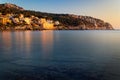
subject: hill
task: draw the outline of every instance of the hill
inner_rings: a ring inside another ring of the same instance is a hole
[[[49,22],[51,21],[51,24],[52,22],[55,28],[53,29],[61,29],[65,30],[63,29],[70,30],[113,30],[113,28],[111,24],[103,21],[104,20],[102,20],[95,18],[94,18],[90,16],[75,15],[73,14],[58,14],[48,13],[37,11],[25,10],[25,9],[14,4],[8,3],[4,3],[6,4],[0,4],[0,13],[1,13],[0,17],[6,16],[6,15],[10,14],[10,16],[9,17],[12,22],[8,24],[1,24],[2,28],[6,25],[9,27],[10,27],[12,23],[12,26],[16,27],[17,24],[17,26],[20,25],[18,26],[23,25],[23,26],[26,25],[31,27],[31,28],[28,29],[34,29],[33,25],[34,26],[38,25],[36,26],[40,28],[37,29],[46,29],[42,26],[44,25],[39,21],[42,19],[44,19]],[[25,18],[28,18],[32,21],[30,22],[32,23],[28,24],[22,23],[27,21],[25,21]],[[24,18],[23,22],[20,23],[20,17],[21,13],[24,17]],[[19,23],[15,23],[15,19],[17,19],[18,17]],[[54,23],[58,22],[58,24],[57,25]],[[11,16],[12,18],[12,19],[10,18]]]

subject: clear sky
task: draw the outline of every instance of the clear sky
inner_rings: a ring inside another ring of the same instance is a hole
[[[68,13],[72,14],[83,15],[95,17],[103,20],[112,24],[115,28],[119,28],[120,30],[120,21],[119,23],[120,19],[120,0],[0,0],[0,3],[5,3],[7,2],[16,4],[26,9],[31,10],[35,10],[43,12],[58,13]]]

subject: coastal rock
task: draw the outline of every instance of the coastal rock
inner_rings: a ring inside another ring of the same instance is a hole
[[[79,28],[82,30],[113,30],[113,28],[111,24],[103,21],[104,20],[102,20],[95,18],[87,16],[80,16],[76,15],[72,16],[74,15],[68,15],[73,18],[81,20],[80,21]]]

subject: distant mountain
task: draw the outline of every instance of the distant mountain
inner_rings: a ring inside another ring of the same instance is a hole
[[[25,9],[14,4],[8,3],[4,3],[6,4],[0,4],[0,12],[4,15],[10,13],[17,15],[23,14],[26,18],[27,17],[35,16],[39,18],[44,18],[49,19],[55,21],[59,21],[64,28],[62,29],[70,29],[85,30],[113,30],[113,28],[111,24],[103,21],[104,20],[102,20],[95,18],[94,18],[90,16],[75,15],[71,14],[58,14],[48,13],[36,11],[27,10],[23,10]],[[59,30],[59,27],[58,28]]]

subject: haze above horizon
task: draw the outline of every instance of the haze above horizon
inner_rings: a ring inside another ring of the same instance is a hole
[[[34,0],[36,1],[32,0],[0,0],[1,5],[3,3],[10,3],[15,4],[24,8],[24,9],[31,10],[39,11],[43,12],[56,13],[62,13],[67,14],[65,13],[71,14],[75,14],[79,15],[90,16],[98,18],[104,20],[106,22],[108,22],[112,24],[114,28],[119,29],[120,29],[120,22],[119,24],[120,18],[120,0],[58,0],[60,1],[54,0]]]

